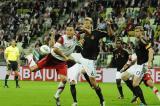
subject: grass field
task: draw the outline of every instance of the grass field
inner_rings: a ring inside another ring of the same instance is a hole
[[[22,81],[20,82],[21,88],[15,88],[15,82],[13,81],[9,81],[9,87],[11,88],[3,88],[2,84],[4,83],[1,80],[0,82],[0,106],[55,106],[55,102],[53,98],[53,94],[55,93],[57,86],[58,83],[54,82],[40,82],[26,81]],[[130,101],[132,97],[132,94],[126,86],[124,83],[123,87],[125,98],[122,100],[117,99],[118,95],[118,90],[117,92],[116,84],[110,83],[100,83],[105,99],[106,103],[107,106],[135,106],[135,104],[131,104]],[[99,106],[99,102],[98,98],[95,93],[94,90],[91,89],[87,83],[78,83],[77,87],[78,105],[79,106]],[[152,92],[149,88],[145,87],[143,84],[141,85],[144,92],[145,98],[149,106],[160,106],[160,102]],[[70,92],[69,85],[68,83],[64,91],[61,96],[61,102],[62,106],[71,106],[72,102],[72,98]],[[160,85],[157,84],[156,86],[160,89]]]

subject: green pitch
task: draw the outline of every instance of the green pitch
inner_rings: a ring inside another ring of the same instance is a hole
[[[15,88],[15,82],[13,81],[9,81],[9,84],[8,82],[10,88],[3,88],[2,86],[3,82],[1,80],[0,83],[0,106],[55,106],[55,102],[53,98],[53,96],[57,88],[58,83],[54,82],[40,82],[26,81],[22,81],[20,82],[21,88]],[[127,85],[123,84],[123,89],[125,97],[125,99],[121,100],[117,99],[118,95],[118,90],[117,92],[116,84],[108,83],[100,83],[105,99],[106,103],[107,106],[135,106],[135,104],[131,104],[130,101],[132,97],[132,94],[126,86]],[[94,91],[94,90],[91,89],[87,83],[78,83],[77,87],[78,105],[79,106],[99,106],[99,100]],[[142,87],[144,94],[146,100],[149,105],[150,106],[160,106],[160,102],[152,92],[149,88],[145,87],[142,83]],[[71,106],[72,102],[72,98],[70,92],[69,85],[68,83],[64,91],[61,96],[61,102],[62,106]],[[160,89],[160,85],[157,84],[156,86]]]

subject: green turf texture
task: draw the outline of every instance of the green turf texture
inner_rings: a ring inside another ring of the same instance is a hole
[[[3,88],[3,81],[0,81],[0,106],[56,106],[55,103],[55,99],[54,101],[53,96],[56,91],[58,83],[56,82],[46,82],[28,81],[20,81],[21,88],[15,88],[15,82],[10,80],[8,84],[10,88]],[[130,101],[132,97],[132,94],[126,86],[127,85],[123,84],[123,89],[125,98],[122,100],[117,99],[118,95],[118,91],[116,85],[117,84],[109,83],[99,83],[99,84],[102,89],[102,90],[106,103],[107,106],[136,106],[135,104],[131,104]],[[88,83],[81,83],[79,82],[76,87],[77,87],[78,106],[99,106],[99,100],[95,92],[89,87]],[[141,86],[143,90],[144,94],[146,100],[149,105],[147,106],[160,106],[160,102],[152,92],[152,90],[142,84]],[[61,102],[62,106],[71,106],[72,102],[72,98],[70,92],[69,85],[67,82],[67,85],[64,91],[61,96]],[[156,84],[156,85],[160,90],[160,85]]]

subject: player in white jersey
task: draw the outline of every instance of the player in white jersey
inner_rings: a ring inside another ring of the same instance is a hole
[[[75,34],[74,28],[70,26],[69,25],[66,29],[66,35],[64,35],[61,37],[59,39],[55,44],[53,48],[51,49],[51,53],[47,55],[35,64],[31,66],[31,64],[30,63],[30,67],[29,67],[31,71],[35,71],[39,69],[46,68],[52,68],[56,69],[56,70],[60,77],[60,82],[58,86],[58,89],[54,97],[55,97],[56,101],[56,105],[59,106],[60,106],[60,99],[59,101],[60,95],[64,89],[67,79],[67,66],[66,62],[70,60],[68,56],[74,51],[77,41],[77,38],[74,36]]]

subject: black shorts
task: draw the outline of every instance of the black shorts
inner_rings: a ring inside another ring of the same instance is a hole
[[[16,71],[18,70],[18,65],[17,61],[8,61],[11,63],[7,65],[8,70],[11,71],[9,70]]]

